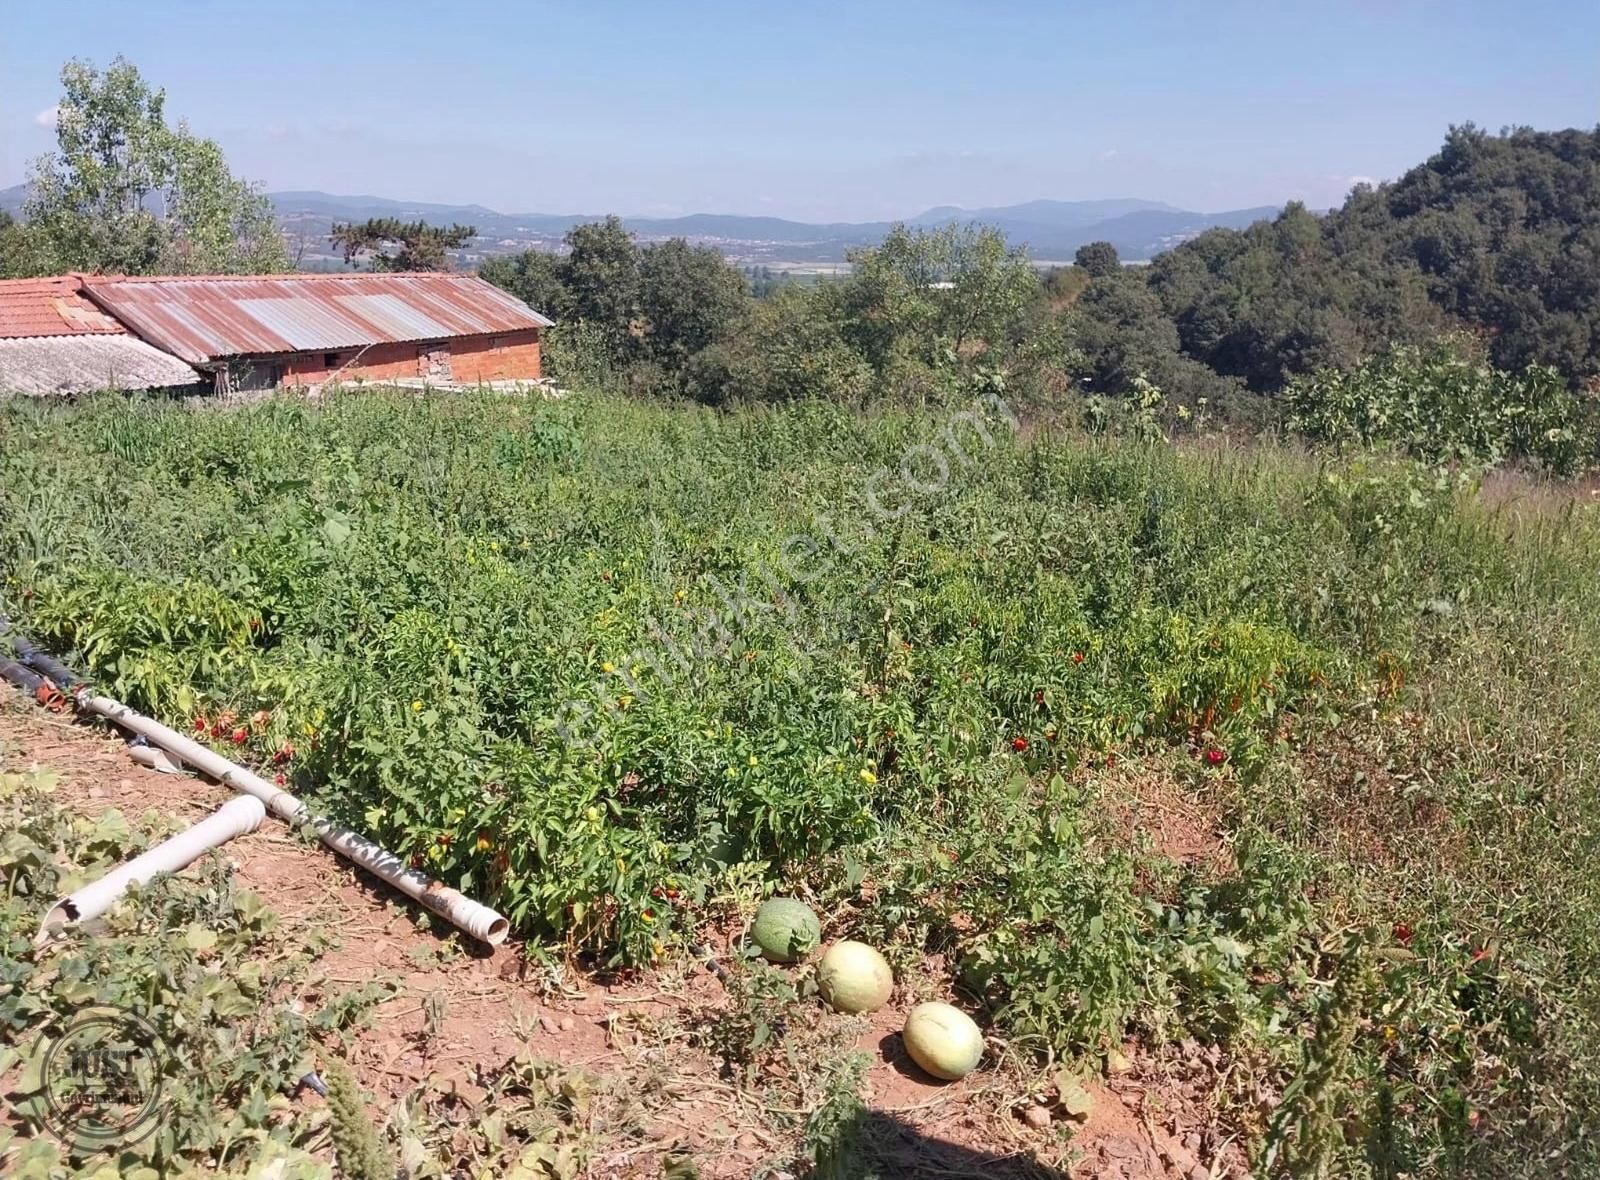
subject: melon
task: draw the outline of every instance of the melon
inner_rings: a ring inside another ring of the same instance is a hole
[[[815,913],[803,903],[791,898],[773,898],[762,904],[757,913],[751,931],[752,937],[766,959],[779,963],[794,963],[806,957],[820,944],[820,923]]]
[[[826,1002],[837,1011],[853,1014],[873,1011],[887,1002],[892,992],[894,983],[892,971],[880,953],[864,943],[846,940],[832,945],[818,964],[816,976],[819,991]]]
[[[945,1080],[958,1080],[972,1071],[980,1060],[984,1047],[982,1034],[975,1022],[959,1009],[945,1003],[928,1002],[916,1006],[908,1015],[902,1034],[907,1051],[916,1064],[932,1076]]]

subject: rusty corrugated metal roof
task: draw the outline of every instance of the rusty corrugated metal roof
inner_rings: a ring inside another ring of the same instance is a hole
[[[230,357],[342,349],[380,343],[434,340],[459,336],[495,334],[548,326],[552,322],[503,290],[473,276],[441,273],[395,273],[389,274],[169,277],[85,277],[84,288],[93,300],[143,338],[191,362],[201,363]]]
[[[100,334],[122,334],[126,329],[81,294],[82,281],[77,274],[53,277],[0,280],[0,338],[24,338]]]

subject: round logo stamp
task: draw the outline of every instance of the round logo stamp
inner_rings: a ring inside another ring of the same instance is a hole
[[[64,1141],[86,1148],[123,1146],[138,1142],[158,1126],[163,1068],[157,1031],[144,1019],[120,1008],[99,1007],[80,1013],[71,1020],[47,1050],[42,1063],[43,1102],[42,1117],[47,1129]]]

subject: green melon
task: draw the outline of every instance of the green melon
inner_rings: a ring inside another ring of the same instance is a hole
[[[892,971],[880,953],[864,943],[846,940],[832,945],[818,964],[816,977],[819,991],[826,1003],[838,1011],[852,1014],[873,1011],[888,1001],[893,989]]]
[[[793,963],[805,958],[820,944],[820,923],[815,913],[806,905],[792,898],[774,898],[765,902],[758,910],[751,931],[752,937],[766,959],[779,963]]]
[[[902,1034],[905,1047],[916,1064],[933,1076],[945,1080],[958,1080],[972,1071],[981,1059],[984,1046],[981,1031],[971,1018],[951,1005],[929,1001],[915,1007],[908,1016]]]

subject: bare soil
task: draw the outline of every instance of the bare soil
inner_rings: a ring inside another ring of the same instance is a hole
[[[1234,868],[1232,854],[1220,835],[1223,828],[1223,808],[1214,798],[1177,782],[1172,775],[1135,762],[1096,772],[1091,781],[1104,813],[1118,836],[1131,847],[1145,845],[1174,864],[1226,873]]]

